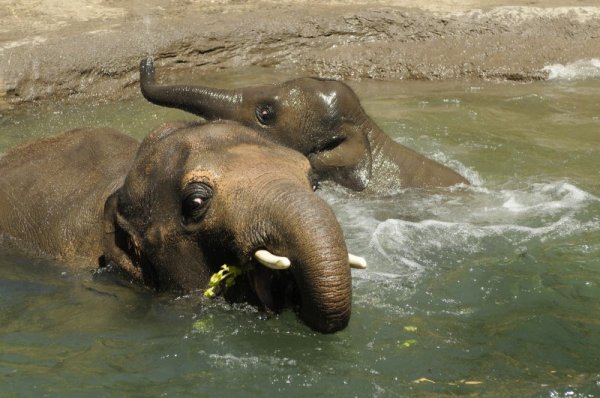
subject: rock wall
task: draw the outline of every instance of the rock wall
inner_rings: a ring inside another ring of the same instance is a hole
[[[600,56],[600,8],[593,5],[594,1],[577,1],[574,8],[568,0],[527,1],[527,7],[514,0],[489,0],[480,8],[477,1],[461,0],[419,1],[381,1],[375,6],[370,2],[320,2],[307,0],[246,2],[235,1],[153,0],[143,2],[139,0],[8,0],[7,6],[0,9],[0,19],[5,22],[0,29],[0,109],[35,100],[59,98],[122,98],[137,93],[137,68],[141,57],[152,54],[161,70],[193,67],[199,72],[244,67],[249,65],[299,69],[308,75],[345,79],[504,79],[525,81],[545,78],[544,65],[556,63],[567,63]]]

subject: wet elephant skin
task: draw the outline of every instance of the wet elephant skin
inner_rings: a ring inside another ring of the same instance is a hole
[[[249,87],[231,90],[188,85],[160,85],[155,82],[155,71],[152,59],[146,58],[140,63],[140,82],[141,90],[146,99],[158,105],[177,108],[193,113],[207,120],[227,119],[236,121],[259,131],[273,141],[298,151],[307,156],[319,179],[330,180],[354,190],[375,193],[386,193],[408,187],[442,187],[469,183],[466,179],[451,169],[424,156],[394,141],[379,128],[363,109],[357,96],[350,87],[340,81],[311,78],[299,78],[276,84]]]
[[[80,129],[20,146],[4,154],[0,162],[0,235],[9,236],[27,247],[75,267],[114,265],[132,279],[159,291],[192,292],[206,288],[209,278],[222,264],[237,265],[247,270],[227,292],[228,297],[257,304],[269,310],[278,311],[288,304],[294,307],[303,321],[312,328],[325,333],[338,331],[348,325],[351,309],[351,282],[348,255],[341,229],[331,209],[314,192],[310,165],[307,159],[296,151],[274,144],[253,130],[232,122],[216,122],[202,125],[170,124],[155,130],[141,143],[117,131],[109,129]],[[291,267],[278,271],[266,268],[255,259],[254,253],[262,249],[289,259]]]

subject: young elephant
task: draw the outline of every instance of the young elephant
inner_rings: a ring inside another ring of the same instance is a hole
[[[324,333],[338,331],[348,325],[351,309],[351,265],[360,264],[362,259],[348,255],[342,232],[332,211],[313,191],[308,161],[297,152],[274,144],[254,131],[230,121],[203,125],[167,125],[153,132],[140,144],[132,138],[110,129],[80,129],[13,149],[0,158],[0,232],[68,264],[104,265],[111,262],[135,279],[157,290],[195,291],[206,287],[211,275],[223,264],[240,266],[246,271],[227,292],[231,298],[247,300],[277,312],[290,302],[308,326]]]
[[[161,86],[156,84],[153,61],[149,58],[142,61],[140,67],[140,89],[147,100],[159,105],[177,108],[196,114],[207,120],[225,119],[237,121],[260,131],[274,141],[298,151],[308,157],[319,179],[332,180],[353,190],[361,191],[368,187],[368,191],[375,193],[386,193],[404,187],[428,187],[449,186],[461,183],[468,184],[466,179],[454,171],[394,141],[379,128],[363,109],[358,98],[351,88],[339,81],[305,78],[295,79],[278,84],[227,90],[185,85]]]

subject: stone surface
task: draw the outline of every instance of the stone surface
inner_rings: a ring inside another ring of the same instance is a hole
[[[543,66],[598,57],[600,53],[600,7],[594,5],[598,1],[536,0],[525,1],[507,0],[415,0],[363,1],[319,1],[301,0],[246,2],[231,0],[200,1],[194,0],[4,0],[0,14],[0,108],[37,100],[61,98],[87,99],[97,97],[108,99],[121,98],[137,93],[138,63],[143,56],[152,55],[161,70],[192,68],[201,72],[248,66],[262,66],[297,69],[308,75],[346,79],[490,79],[529,80],[546,78]]]

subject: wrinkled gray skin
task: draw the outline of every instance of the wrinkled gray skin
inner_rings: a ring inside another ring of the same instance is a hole
[[[0,235],[9,235],[33,249],[75,266],[115,264],[131,278],[160,291],[190,292],[206,288],[209,278],[223,263],[251,268],[227,292],[228,299],[249,301],[275,311],[281,310],[286,304],[294,307],[308,326],[325,333],[338,331],[348,325],[351,309],[351,278],[347,251],[341,230],[332,211],[313,191],[309,161],[298,152],[274,144],[252,130],[229,121],[201,125],[168,124],[153,132],[140,144],[132,138],[110,129],[80,129],[13,149],[0,158]],[[291,259],[291,268],[275,272],[259,264],[252,256],[258,248]]]
[[[155,83],[155,73],[152,59],[148,58],[140,63],[140,80],[141,90],[146,99],[158,105],[177,108],[190,112],[210,121],[220,119],[233,120],[258,130],[273,141],[298,151],[307,156],[319,179],[333,181],[352,190],[361,191],[368,187],[370,193],[389,193],[407,187],[440,187],[469,183],[466,179],[454,171],[394,141],[382,131],[364,111],[356,94],[343,82],[310,78],[300,78],[276,84],[229,90],[187,85],[159,85]]]

